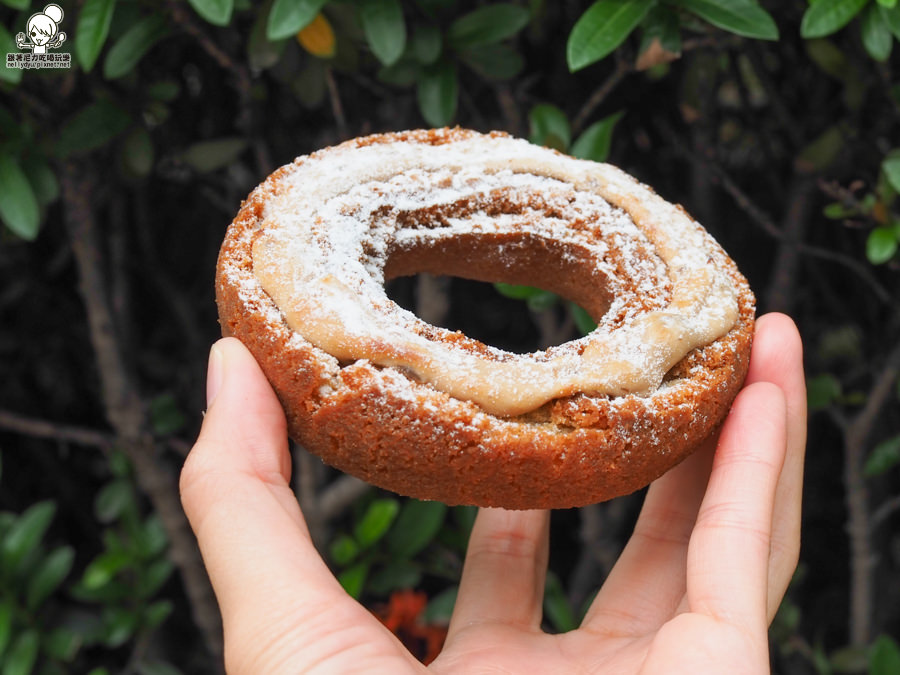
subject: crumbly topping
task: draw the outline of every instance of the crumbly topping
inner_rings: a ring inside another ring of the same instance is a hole
[[[535,409],[550,400],[579,393],[618,395],[649,392],[659,387],[666,372],[694,348],[715,341],[735,324],[738,304],[729,278],[716,264],[722,254],[706,233],[681,210],[613,167],[577,160],[507,137],[462,134],[438,146],[415,139],[387,144],[338,146],[298,160],[282,178],[278,192],[267,199],[253,246],[253,281],[261,284],[293,331],[341,361],[363,360],[400,369],[455,397],[474,402],[492,414],[515,415]],[[392,256],[406,250],[433,247],[461,237],[478,237],[478,245],[496,249],[497,280],[503,280],[503,267],[526,250],[553,249],[560,265],[573,256],[572,268],[589,275],[609,301],[595,331],[587,337],[534,354],[511,354],[428,325],[390,300],[384,290],[385,268]]]

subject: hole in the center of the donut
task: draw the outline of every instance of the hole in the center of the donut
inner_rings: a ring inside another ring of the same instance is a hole
[[[532,287],[500,285],[457,277],[418,274],[394,279],[385,283],[386,292],[392,300],[430,324],[460,332],[485,344],[514,353],[531,353],[581,336],[575,311],[569,303],[553,293]]]
[[[604,316],[612,300],[609,281],[595,263],[595,252],[577,244],[534,235],[526,231],[513,231],[487,237],[476,232],[429,236],[394,248],[386,259],[384,273],[389,297],[428,323],[464,333],[468,337],[509,352],[526,353],[540,350],[572,340],[585,332],[583,319],[590,320],[582,310],[576,310],[566,298],[578,303],[595,319]],[[503,292],[496,290],[501,281],[511,286],[502,287]]]

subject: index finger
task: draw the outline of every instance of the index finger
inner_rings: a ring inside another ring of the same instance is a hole
[[[787,418],[785,397],[780,387],[769,382],[757,382],[745,387],[737,397],[720,435],[706,494],[701,505],[688,549],[687,572],[687,600],[689,609],[747,629],[765,631],[767,625],[768,571],[775,499],[786,450]]]
[[[803,475],[807,429],[806,390],[803,368],[802,344],[798,329],[787,315],[772,313],[758,319],[747,383],[770,382],[782,389],[786,398],[787,414],[787,451],[777,488],[769,567],[769,588],[768,617],[772,620],[795,570],[799,558]]]

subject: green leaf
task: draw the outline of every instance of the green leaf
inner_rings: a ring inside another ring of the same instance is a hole
[[[347,593],[354,598],[359,598],[364,587],[366,579],[368,575],[370,565],[368,561],[363,561],[341,572],[338,576],[338,581]]]
[[[559,634],[574,630],[577,626],[575,616],[558,576],[552,572],[548,572],[545,584],[543,604],[544,614]]]
[[[176,398],[172,393],[164,393],[151,400],[149,407],[149,411],[151,426],[154,432],[159,435],[171,435],[183,428],[187,422],[187,418],[181,410]],[[223,167],[235,159],[236,155],[228,155],[228,161],[222,163]],[[242,152],[244,147],[243,139],[234,139],[242,141],[238,146]]]
[[[82,576],[81,583],[88,591],[101,589],[112,580],[118,572],[131,564],[133,558],[125,551],[110,551],[101,554],[89,563]]]
[[[380,68],[377,73],[377,77],[380,82],[404,89],[415,85],[420,75],[421,71],[418,63],[406,59],[402,59],[392,66]]]
[[[389,65],[395,64],[405,50],[407,34],[405,21],[400,0],[364,0],[360,7],[360,17],[367,42],[375,55],[382,64]]]
[[[139,178],[144,178],[150,174],[154,165],[154,147],[149,132],[142,126],[136,126],[124,139],[121,148],[121,162],[128,175]]]
[[[892,8],[898,5],[897,4],[898,0],[877,0],[877,5],[887,8]]]
[[[895,191],[900,192],[900,149],[895,149],[889,153],[882,162],[881,169],[885,177],[891,186]]]
[[[23,79],[24,71],[20,68],[8,68],[6,65],[6,54],[11,53],[16,53],[18,49],[13,36],[9,32],[4,25],[0,24],[0,58],[4,59],[0,67],[0,82],[16,85]]]
[[[104,627],[103,643],[108,647],[113,649],[122,646],[132,637],[138,627],[140,619],[140,613],[129,608],[117,607],[107,608],[103,615]]]
[[[823,209],[823,214],[827,219],[838,220],[849,218],[859,213],[853,208],[847,206],[840,202],[834,202],[826,205]]]
[[[421,566],[410,560],[402,559],[392,561],[370,576],[367,583],[367,590],[373,594],[385,596],[396,590],[414,588],[420,585],[422,578]]]
[[[433,502],[410,499],[403,505],[397,518],[386,539],[388,549],[394,558],[410,558],[416,555],[431,543],[443,524],[447,510],[446,505],[440,502]]]
[[[56,505],[53,501],[45,500],[34,504],[18,517],[7,532],[0,547],[0,558],[2,558],[3,568],[7,570],[15,570],[21,561],[39,545],[51,523],[56,511]]]
[[[275,0],[267,24],[267,37],[273,41],[293,36],[312,21],[328,0]]]
[[[471,47],[499,42],[514,35],[527,25],[530,19],[530,12],[525,8],[507,3],[497,3],[480,7],[456,19],[450,26],[447,32],[447,40],[450,45],[456,48]]]
[[[682,46],[679,17],[672,8],[664,5],[657,5],[652,8],[641,22],[642,36],[639,52],[641,55],[656,40],[664,50],[670,54],[676,55],[681,52]]]
[[[173,563],[167,559],[161,558],[150,563],[143,571],[135,588],[135,592],[138,597],[146,599],[155,595],[171,576],[174,569]]]
[[[329,546],[330,557],[335,564],[339,566],[345,566],[351,563],[356,557],[360,551],[360,547],[354,538],[344,534],[337,537],[333,540]]]
[[[580,306],[573,302],[569,302],[569,306],[570,312],[571,312],[577,328],[582,335],[586,335],[594,330],[597,326],[597,324],[587,311]]]
[[[12,633],[14,614],[13,602],[10,598],[0,602],[0,663],[2,663],[2,657],[9,643]]]
[[[895,639],[887,635],[881,635],[876,639],[871,648],[868,675],[895,675],[900,672],[900,647]]]
[[[153,629],[161,625],[172,612],[174,608],[173,602],[164,599],[155,602],[151,604],[145,609],[142,624],[149,629]]]
[[[891,7],[880,6],[882,16],[889,29],[898,40],[900,40],[900,4],[897,4]]]
[[[801,24],[801,36],[807,39],[821,37],[831,34],[839,30],[852,20],[870,0],[819,0],[809,6],[804,14]]]
[[[278,63],[287,45],[287,38],[273,41],[267,37],[267,25],[273,0],[268,0],[257,13],[251,29],[247,44],[247,52],[249,64],[252,70],[261,71],[271,67]]]
[[[237,160],[247,147],[247,141],[239,137],[226,137],[212,140],[198,142],[188,147],[182,155],[182,160],[194,169],[200,173],[209,173],[223,168]]]
[[[131,464],[126,454],[119,450],[114,450],[109,457],[109,468],[112,475],[118,478],[123,478],[131,476]]]
[[[754,0],[678,0],[677,4],[715,26],[732,33],[746,37],[765,40],[777,40],[780,35],[776,24],[771,15]]]
[[[500,43],[480,45],[460,50],[459,56],[462,61],[483,77],[499,81],[511,79],[521,72],[524,66],[524,62],[520,54],[509,45]]]
[[[875,446],[868,456],[865,462],[863,472],[866,477],[872,477],[882,475],[900,463],[900,435],[881,442]]]
[[[123,512],[134,504],[134,492],[130,480],[126,479],[116,479],[102,487],[95,497],[94,504],[94,514],[98,521],[105,524],[111,523],[120,517]]]
[[[893,36],[888,25],[883,16],[881,8],[875,4],[870,4],[862,11],[860,22],[860,32],[863,45],[870,57],[879,62],[884,62],[889,58],[893,44]]]
[[[37,236],[40,223],[40,214],[38,202],[31,185],[26,175],[15,158],[3,152],[0,156],[0,193],[3,197],[0,201],[0,219],[16,235],[28,241],[33,241]]]
[[[357,522],[354,528],[354,535],[361,548],[367,548],[382,538],[390,527],[399,513],[399,503],[395,498],[375,499],[368,507],[362,518]]]
[[[26,604],[29,610],[34,610],[42,604],[48,597],[54,593],[70,572],[74,559],[74,549],[69,546],[63,546],[56,549],[43,559],[32,573],[26,591]]]
[[[92,69],[107,39],[115,7],[116,0],[86,0],[81,9],[75,32],[74,52],[78,61],[87,73]]]
[[[825,408],[838,398],[842,392],[842,388],[840,383],[835,376],[825,373],[807,380],[807,399],[810,410],[817,410]]]
[[[137,666],[137,671],[139,675],[182,675],[182,671],[171,664],[163,661],[144,661]]]
[[[526,302],[530,311],[537,313],[543,312],[552,307],[559,301],[559,296],[552,292],[548,291],[541,291],[541,293],[529,297]]]
[[[132,71],[147,52],[161,39],[169,32],[162,14],[153,14],[133,24],[112,46],[106,56],[103,67],[103,74],[106,79],[115,79],[123,76]]]
[[[155,513],[148,516],[135,534],[135,552],[142,558],[146,560],[151,559],[163,553],[168,545],[168,537],[162,519]]]
[[[567,61],[569,69],[574,72],[604,58],[622,44],[644,17],[654,4],[655,0],[597,0],[577,21],[568,38],[567,45]]]
[[[440,57],[443,45],[441,32],[435,25],[427,24],[417,28],[413,34],[411,45],[413,54],[416,60],[423,65],[431,65]]]
[[[3,4],[4,4],[14,9],[21,10],[25,10],[29,8],[31,0],[2,0]]]
[[[39,206],[47,206],[56,200],[60,193],[60,186],[55,174],[44,157],[36,154],[30,154],[23,159],[22,168],[32,187]]]
[[[542,293],[542,289],[530,286],[509,284],[502,282],[496,282],[494,285],[495,289],[502,295],[511,299],[526,300],[534,295]]]
[[[74,659],[82,643],[83,639],[79,633],[66,627],[58,627],[46,634],[42,642],[44,650],[54,659],[68,663]]]
[[[833,125],[826,130],[801,150],[797,159],[798,165],[811,172],[825,170],[835,162],[846,145],[846,133],[843,127],[839,125]]]
[[[571,146],[570,154],[577,158],[592,160],[598,162],[605,162],[609,154],[613,131],[617,123],[623,116],[624,112],[619,112],[602,119],[588,127]]]
[[[102,100],[85,106],[63,124],[57,144],[56,151],[61,158],[85,153],[103,146],[128,128],[132,122],[129,114],[113,103]]]
[[[146,85],[144,91],[148,98],[158,101],[167,102],[171,102],[177,98],[181,89],[177,81],[169,79],[163,79]]]
[[[40,640],[40,635],[37,630],[29,629],[20,633],[10,646],[3,663],[2,675],[30,675],[37,660]]]
[[[452,615],[458,593],[458,586],[452,586],[439,593],[430,599],[426,607],[421,616],[423,622],[427,624],[444,624],[448,623]]]
[[[188,0],[190,4],[194,9],[203,19],[212,24],[218,26],[227,26],[230,22],[233,13],[234,5],[234,0]]]
[[[882,226],[874,229],[869,233],[866,243],[866,256],[870,263],[874,265],[879,265],[891,260],[898,250],[898,242],[896,233],[889,227]]]
[[[417,100],[420,111],[426,122],[433,127],[444,127],[450,123],[455,115],[458,96],[458,82],[456,70],[452,64],[442,59],[434,65],[423,69],[419,76],[417,84]]]
[[[571,143],[571,126],[565,113],[559,108],[551,104],[539,104],[532,107],[529,113],[529,141],[534,144],[552,148],[565,152]]]

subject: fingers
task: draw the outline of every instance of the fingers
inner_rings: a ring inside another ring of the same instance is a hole
[[[670,619],[684,597],[687,548],[698,510],[706,488],[715,444],[712,438],[704,446],[651,485],[632,535],[611,572],[598,593],[583,621],[582,626],[600,632],[614,631],[618,634],[643,635],[651,632]]]
[[[759,318],[747,382],[771,382],[783,390],[787,405],[787,451],[775,498],[775,520],[773,525],[769,579],[768,618],[772,620],[791,579],[799,558],[803,474],[806,440],[806,392],[802,361],[802,346],[799,334],[792,320],[783,314],[770,314]]]
[[[764,632],[767,625],[767,587],[770,550],[776,494],[785,454],[787,430],[787,408],[785,396],[780,387],[768,382],[757,382],[745,387],[738,396],[721,432],[706,494],[700,508],[688,551],[687,570],[687,603],[690,610],[708,615],[730,624]]]
[[[212,400],[197,442],[187,460],[181,476],[182,504],[193,528],[221,608],[227,634],[249,634],[276,616],[296,611],[300,617],[344,594],[313,547],[294,494],[289,485],[290,469],[285,420],[279,402],[252,356],[237,339],[224,339],[211,350],[208,386]]]
[[[584,625],[600,631],[610,621],[620,631],[625,624],[635,634],[641,634],[657,627],[670,618],[683,597],[687,546],[708,481],[715,442],[711,439],[700,450],[651,485],[632,537],[585,618]],[[783,390],[787,403],[787,456],[778,482],[769,571],[768,615],[773,617],[796,566],[799,549],[800,503],[806,428],[806,399],[802,365],[802,348],[797,330],[788,316],[770,313],[758,319],[746,385],[756,382],[771,382]]]
[[[549,511],[511,511],[484,508],[479,511],[470,539],[458,595],[447,637],[448,645],[461,632],[476,625],[491,624],[503,624],[538,629],[541,620],[544,584],[548,559],[549,537]]]

